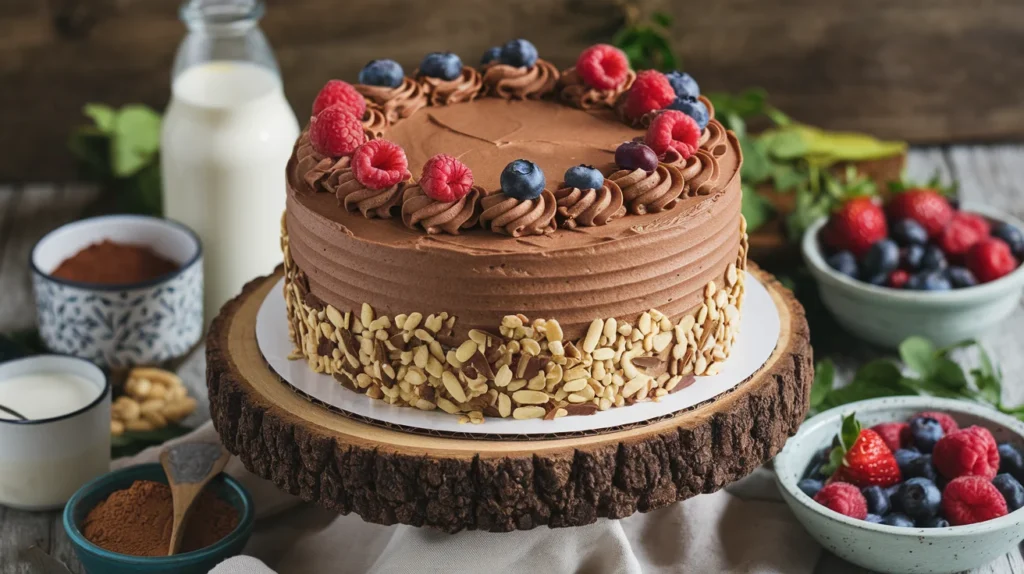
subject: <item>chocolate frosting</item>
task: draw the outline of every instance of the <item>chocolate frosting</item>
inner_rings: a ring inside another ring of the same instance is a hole
[[[367,140],[382,139],[384,131],[387,127],[389,122],[383,109],[378,105],[372,102],[367,102],[366,111],[362,120],[363,130],[366,136]]]
[[[542,59],[538,59],[532,67],[518,67],[497,63],[492,63],[485,66],[483,72],[484,95],[494,96],[510,100],[537,99],[549,93],[555,88],[560,75],[558,70],[553,64]]]
[[[464,65],[459,77],[453,80],[448,80],[420,75],[417,70],[417,78],[431,106],[444,106],[457,103],[473,101],[480,93],[483,87],[481,75],[476,69]]]
[[[473,186],[467,195],[455,201],[449,202],[438,201],[428,196],[417,183],[407,187],[403,195],[401,209],[403,223],[410,229],[421,227],[429,234],[447,233],[453,235],[458,235],[461,229],[471,228],[476,225],[479,215],[477,208],[478,202],[485,192],[479,186]]]
[[[426,106],[428,102],[427,96],[419,82],[405,76],[400,86],[393,88],[360,84],[355,85],[356,90],[371,102],[381,107],[388,122],[393,123],[410,116],[418,110]]]
[[[336,159],[324,156],[318,153],[310,143],[307,130],[302,133],[296,143],[292,156],[286,169],[289,185],[299,193],[313,194],[326,189],[323,184],[334,173],[349,170],[350,157],[343,157]]]
[[[598,108],[613,108],[620,95],[628,91],[636,77],[635,71],[629,70],[625,81],[617,88],[605,90],[596,89],[586,84],[573,67],[563,72],[559,83],[560,89],[560,100],[580,109],[587,110]]]
[[[613,181],[606,179],[601,188],[583,190],[573,187],[561,187],[554,194],[557,201],[557,214],[563,228],[573,229],[579,226],[600,226],[626,214],[622,189]]]
[[[649,173],[639,168],[631,171],[627,170],[620,170],[611,174],[608,178],[618,184],[629,207],[630,212],[636,214],[655,213],[672,209],[676,204],[684,189],[684,179],[679,170],[672,166],[663,164],[659,164],[655,171]]]
[[[517,238],[526,235],[541,235],[553,233],[556,223],[554,218],[558,203],[551,191],[545,190],[536,199],[519,200],[508,196],[501,192],[492,193],[481,200],[482,208],[480,223],[485,228]]]
[[[685,161],[685,166],[680,170],[686,183],[686,195],[707,195],[713,191],[719,182],[720,170],[718,161],[710,152],[704,149],[698,149],[696,153]]]
[[[393,209],[399,205],[406,182],[402,182],[380,190],[376,190],[368,188],[355,179],[354,172],[350,169],[332,175],[324,185],[329,191],[333,191],[339,202],[348,211],[360,211],[364,217],[369,219],[376,218],[387,219],[391,218]]]
[[[711,152],[712,156],[719,157],[725,154],[727,150],[726,141],[726,131],[720,122],[716,120],[710,120],[702,133],[700,141],[700,147]]]

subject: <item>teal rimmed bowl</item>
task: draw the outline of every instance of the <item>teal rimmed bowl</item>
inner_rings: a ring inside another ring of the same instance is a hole
[[[217,496],[237,509],[240,515],[238,526],[224,538],[209,547],[194,551],[166,557],[138,557],[108,551],[87,540],[80,528],[89,511],[115,491],[125,489],[138,479],[167,483],[165,472],[159,464],[151,463],[124,468],[99,477],[80,488],[67,503],[63,515],[64,528],[71,541],[76,554],[87,572],[94,574],[205,574],[217,564],[230,557],[240,554],[251,533],[254,520],[253,502],[248,492],[237,480],[224,473],[216,477],[207,485]]]

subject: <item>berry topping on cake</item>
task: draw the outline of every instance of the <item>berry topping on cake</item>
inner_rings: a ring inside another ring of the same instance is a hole
[[[645,70],[639,73],[627,94],[623,110],[627,117],[631,119],[637,119],[650,112],[664,109],[676,99],[676,95],[666,77],[656,70]]]
[[[502,51],[502,46],[493,46],[484,52],[480,60],[480,65],[485,65],[494,62],[499,61]]]
[[[971,426],[942,437],[934,446],[933,461],[940,474],[949,479],[970,475],[977,476],[990,480],[997,474],[999,463],[998,447],[990,431],[983,427]]]
[[[621,86],[628,76],[630,68],[628,60],[624,53],[616,47],[606,44],[597,44],[586,49],[581,53],[576,63],[576,71],[584,82],[593,88],[601,90],[610,90]]]
[[[545,175],[539,166],[527,160],[518,159],[509,163],[502,171],[500,177],[501,190],[508,196],[522,201],[539,197],[543,191],[546,183]]]
[[[675,70],[666,74],[666,77],[673,89],[677,97],[684,98],[688,98],[695,100],[700,94],[699,84],[687,73]]]
[[[864,520],[867,515],[867,502],[860,490],[854,485],[842,482],[834,482],[825,486],[813,497],[815,501],[838,513],[854,518]]]
[[[389,59],[377,59],[369,62],[360,72],[358,76],[358,80],[360,84],[392,88],[396,88],[402,84],[404,77],[404,71],[400,64],[393,60]]]
[[[361,121],[345,106],[335,106],[326,108],[310,120],[309,133],[310,143],[317,152],[324,156],[335,157],[349,156],[361,145],[365,142],[366,138]]]
[[[968,252],[966,258],[967,266],[977,279],[983,283],[998,279],[1012,272],[1019,264],[1007,243],[999,239],[990,237],[974,244]]]
[[[538,52],[535,46],[527,40],[523,39],[517,39],[507,42],[500,50],[500,62],[503,64],[516,67],[532,67],[536,62],[538,58]]]
[[[938,191],[931,189],[911,189],[893,196],[888,205],[888,213],[893,220],[910,219],[914,220],[923,226],[930,237],[936,237],[953,218],[953,210],[948,201]]]
[[[684,96],[680,96],[667,106],[668,109],[676,110],[680,111],[694,119],[702,131],[706,127],[709,120],[709,112],[704,103],[699,100]]]
[[[365,113],[366,103],[364,98],[352,85],[337,79],[328,81],[318,94],[313,103],[312,115],[316,116],[328,108],[339,106],[345,109],[359,121]]]
[[[355,179],[366,188],[377,190],[385,189],[395,185],[409,177],[407,157],[403,149],[395,143],[385,140],[372,140],[358,147],[353,153],[351,165]]]
[[[424,164],[419,184],[427,196],[439,202],[451,202],[456,201],[468,194],[472,187],[474,181],[472,171],[464,164],[457,159],[447,154],[437,154],[431,158]]]
[[[451,52],[433,52],[426,55],[421,62],[419,69],[419,74],[429,77],[437,78],[448,81],[454,80],[460,76],[463,66],[461,59],[455,54]]]
[[[823,230],[823,238],[828,246],[836,250],[848,250],[858,257],[862,256],[876,242],[886,237],[887,233],[887,225],[885,215],[880,207],[867,197],[859,197],[846,202],[838,211],[833,214],[828,224]]]
[[[944,515],[951,525],[956,526],[978,523],[1006,515],[1008,511],[1006,501],[998,489],[985,478],[977,476],[963,476],[953,480],[947,484],[943,492],[942,509]]]
[[[643,143],[635,141],[628,141],[618,146],[615,152],[614,161],[619,168],[632,171],[637,169],[641,169],[648,173],[654,172],[658,165],[658,155],[647,145]]]
[[[602,173],[592,166],[582,164],[569,168],[564,175],[564,182],[567,187],[571,187],[583,190],[588,189],[598,189],[602,187],[605,179]]]
[[[659,114],[654,118],[645,135],[645,143],[659,156],[671,149],[675,150],[685,159],[693,155],[698,148],[701,131],[696,121],[684,113],[674,110],[668,110]]]

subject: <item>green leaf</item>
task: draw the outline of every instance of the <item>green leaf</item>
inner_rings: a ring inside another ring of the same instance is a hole
[[[821,408],[830,408],[862,400],[877,398],[914,394],[899,386],[895,387],[879,384],[873,381],[868,380],[864,381],[855,381],[830,393]]]
[[[833,388],[834,382],[834,364],[829,358],[816,363],[814,379],[810,395],[810,404],[813,409],[821,405]]]
[[[836,472],[843,463],[843,459],[845,455],[845,449],[840,446],[836,446],[829,453],[829,462],[823,466],[820,470],[821,473],[826,476],[831,476]]]
[[[808,173],[797,169],[795,165],[791,164],[776,164],[771,175],[773,182],[773,186],[777,192],[787,192],[795,190],[808,181]]]
[[[944,357],[937,357],[934,366],[934,372],[931,378],[937,383],[951,390],[959,391],[967,388],[968,382],[965,374],[963,370],[956,362]]]
[[[774,210],[770,202],[761,197],[753,188],[746,184],[742,184],[742,198],[741,211],[746,220],[748,228],[748,232],[752,232],[763,226],[774,215]]]
[[[856,417],[856,413],[852,413],[843,418],[840,436],[840,441],[846,450],[849,450],[857,439],[861,431],[861,426]]]
[[[112,169],[115,176],[123,178],[132,176],[153,160],[154,156],[159,149],[160,142],[161,120],[160,116],[148,107],[140,105],[129,105],[122,108],[115,118],[113,129],[113,136],[111,140],[111,151]]]
[[[672,26],[673,20],[670,14],[660,11],[652,13],[651,18],[656,24],[661,26],[665,28],[669,28]]]
[[[877,359],[867,363],[859,368],[854,377],[854,381],[863,382],[867,382],[896,390],[902,390],[901,381],[903,377],[899,369],[892,361],[885,359]]]
[[[899,354],[904,363],[911,369],[923,378],[929,378],[934,374],[937,363],[937,352],[935,346],[928,340],[922,337],[912,336],[903,341],[899,347]]]
[[[96,128],[102,133],[109,134],[113,132],[115,120],[117,113],[114,109],[107,105],[95,103],[88,103],[83,108],[83,114],[92,119]]]
[[[75,130],[69,138],[68,147],[72,154],[76,159],[83,178],[99,182],[110,178],[110,152],[108,136],[102,133],[97,129],[92,127],[87,127]]]

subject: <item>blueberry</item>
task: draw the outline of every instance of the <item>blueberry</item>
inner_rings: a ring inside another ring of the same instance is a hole
[[[862,269],[865,275],[871,277],[879,275],[887,276],[890,272],[898,267],[899,261],[899,249],[896,243],[889,239],[881,239],[873,244],[866,253],[863,260]]]
[[[1024,457],[1018,447],[1010,443],[1002,443],[998,445],[998,453],[1000,458],[999,467],[999,473],[1007,473],[1020,480],[1024,479]]]
[[[935,468],[932,462],[932,457],[929,453],[928,455],[922,455],[906,464],[906,472],[901,472],[904,479],[915,478],[915,477],[926,478],[933,481],[937,480],[938,476]]]
[[[883,520],[881,516],[875,514],[867,513],[865,520],[870,523],[881,524]]]
[[[911,245],[902,251],[901,256],[901,263],[908,271],[915,271],[920,268],[925,251],[925,247],[920,245]]]
[[[841,251],[828,257],[826,260],[829,266],[841,273],[855,279],[859,276],[856,258],[850,251]]]
[[[494,46],[485,51],[480,60],[480,65],[485,65],[489,63],[494,62],[499,60],[502,52],[502,47],[498,46]]]
[[[378,59],[370,61],[359,73],[357,81],[361,84],[384,87],[395,88],[402,84],[404,77],[404,71],[400,64],[393,60],[389,59]]]
[[[902,475],[906,476],[909,463],[922,456],[919,451],[902,448],[895,451],[894,456]]]
[[[954,266],[946,269],[946,276],[954,288],[962,288],[971,287],[977,285],[977,280],[971,271],[964,267]]]
[[[535,46],[527,40],[523,39],[516,39],[508,42],[501,48],[500,59],[501,63],[511,66],[518,67],[532,67],[536,62],[538,58],[538,52]]]
[[[925,245],[928,240],[928,234],[924,227],[913,219],[904,219],[898,221],[892,226],[891,233],[892,237],[902,246],[917,245]]]
[[[912,289],[930,291],[946,291],[952,289],[952,285],[942,272],[938,271],[928,272],[930,271],[924,271],[911,277],[907,284],[907,289]]]
[[[817,463],[810,466],[806,475],[807,479],[808,478],[824,479],[828,477],[821,471],[825,467],[825,463]]]
[[[909,424],[909,431],[913,444],[922,453],[931,453],[935,443],[945,435],[940,424],[936,419],[928,417],[914,417]]]
[[[1015,257],[1019,260],[1024,258],[1024,233],[1019,229],[1009,224],[1003,222],[999,222],[994,225],[991,230],[992,236],[1001,239],[1009,245]]]
[[[619,145],[615,152],[614,159],[616,165],[622,169],[632,170],[641,169],[649,173],[653,172],[657,168],[658,162],[657,154],[649,147],[643,143],[634,141],[630,141]]]
[[[680,111],[694,119],[700,129],[703,130],[709,121],[709,111],[703,102],[687,96],[679,96],[666,108]]]
[[[924,270],[936,271],[945,269],[947,266],[947,262],[946,257],[942,250],[938,247],[933,245],[929,245],[925,249],[920,266]]]
[[[949,522],[944,518],[939,516],[935,516],[924,520],[919,522],[918,526],[925,528],[945,528],[950,526]]]
[[[901,485],[898,495],[903,512],[914,519],[921,520],[933,517],[938,514],[942,496],[940,491],[933,481],[925,478],[915,477],[906,481]]]
[[[915,525],[913,521],[906,515],[898,513],[894,513],[883,517],[881,523],[886,525],[898,527],[914,527]]]
[[[1018,480],[1009,474],[998,474],[991,482],[1003,496],[1007,504],[1008,510],[1012,512],[1024,506],[1024,488]]]
[[[602,187],[604,183],[604,177],[602,173],[592,166],[582,164],[569,168],[564,175],[564,181],[566,186],[581,189],[598,189]]]
[[[687,73],[675,70],[665,74],[677,97],[687,97],[695,100],[700,94],[699,84]]]
[[[462,71],[463,65],[461,59],[455,54],[451,52],[433,52],[426,55],[421,62],[419,69],[419,73],[425,76],[450,81],[459,77]]]
[[[823,488],[823,481],[811,478],[806,478],[799,481],[797,485],[799,489],[812,498]]]
[[[512,161],[502,170],[500,177],[500,184],[502,191],[508,196],[520,200],[533,199],[539,197],[544,189],[546,180],[543,172],[535,163],[522,159]]]
[[[882,516],[888,514],[891,509],[888,493],[882,487],[876,486],[869,486],[862,489],[861,491],[864,496],[867,503],[868,512]]]
[[[899,483],[885,488],[886,493],[889,498],[890,506],[890,510],[893,512],[898,512],[902,510],[899,504],[899,499],[898,495],[901,484]]]

